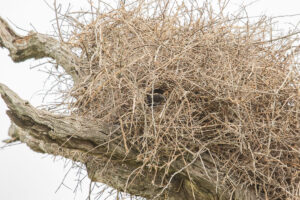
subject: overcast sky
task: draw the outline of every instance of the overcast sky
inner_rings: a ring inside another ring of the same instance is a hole
[[[86,199],[88,192],[88,181],[86,177],[83,186],[83,191],[74,195],[74,189],[76,185],[78,176],[75,174],[78,170],[73,170],[67,177],[65,181],[66,186],[62,186],[57,192],[55,192],[72,165],[66,165],[66,161],[57,157],[55,162],[52,156],[32,152],[26,145],[22,144],[2,149],[0,149],[0,200],[53,200]],[[4,49],[0,49],[0,82],[5,84],[16,92],[20,97],[29,101],[36,106],[41,104],[42,96],[38,95],[44,88],[44,82],[48,75],[35,69],[29,68],[43,61],[35,61],[31,60],[21,63],[13,63],[8,55],[8,51]],[[8,19],[20,28],[27,30],[32,30],[34,26],[39,32],[48,33],[52,32],[51,20],[55,17],[52,11],[43,0],[0,0],[0,16],[7,20]],[[249,16],[254,16],[262,14],[266,14],[270,16],[300,14],[300,0],[260,0],[248,9]],[[0,97],[0,141],[1,141],[8,138],[7,133],[10,124],[9,119],[5,114],[6,106]],[[296,25],[300,21],[299,17],[280,19],[279,20]],[[67,6],[69,1],[77,7],[85,0],[64,0],[64,5]],[[46,0],[52,5],[54,1]],[[239,0],[235,0],[231,2],[242,2]],[[17,30],[18,33],[25,33],[20,30]],[[0,147],[4,145],[0,142]],[[283,26],[286,30],[287,26]]]

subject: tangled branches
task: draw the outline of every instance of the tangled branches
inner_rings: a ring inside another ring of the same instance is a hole
[[[137,160],[143,164],[132,176],[142,174],[144,170],[155,171],[163,171],[163,177],[155,176],[153,182],[165,186],[174,173],[170,168],[175,160],[185,160],[187,167],[196,155],[198,159],[207,154],[213,161],[213,165],[209,167],[217,174],[216,185],[225,185],[230,191],[240,185],[255,190],[256,195],[269,199],[296,199],[299,194],[300,150],[299,127],[300,112],[299,67],[297,62],[298,50],[294,45],[299,41],[293,33],[285,37],[273,38],[270,30],[272,26],[266,18],[262,17],[254,22],[242,15],[224,16],[222,10],[215,14],[206,3],[199,6],[156,0],[158,1],[136,1],[105,12],[94,12],[91,22],[84,24],[77,21],[72,24],[73,32],[66,38],[66,42],[80,58],[81,83],[74,86],[69,96],[76,100],[70,104],[71,114],[91,120],[104,122],[119,126],[122,134],[123,142],[127,152],[132,151],[138,152]],[[205,177],[211,176],[205,171],[206,165],[201,173]]]

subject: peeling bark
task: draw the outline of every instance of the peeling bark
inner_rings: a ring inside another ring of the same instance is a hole
[[[37,152],[62,156],[85,164],[90,178],[94,181],[104,183],[119,190],[127,192],[131,194],[151,199],[161,192],[163,188],[158,184],[152,184],[154,173],[144,170],[142,176],[135,177],[132,173],[143,164],[137,160],[138,153],[132,148],[128,153],[122,141],[122,136],[118,125],[95,122],[69,116],[56,115],[46,111],[36,109],[27,102],[19,97],[5,85],[0,84],[0,93],[7,105],[9,109],[7,113],[12,122],[9,132],[10,139],[5,142],[11,142],[20,141],[27,144],[31,149]],[[187,158],[187,161],[195,161],[189,166],[185,168],[186,164],[180,160],[174,162],[170,168],[171,171],[176,173],[169,186],[158,199],[168,199],[172,200],[183,199],[203,199],[207,200],[228,199],[231,197],[242,200],[251,200],[258,199],[253,191],[237,188],[235,194],[228,194],[225,187],[219,186],[217,191],[214,183],[217,178],[217,176],[213,170],[206,169],[207,177],[203,176],[203,162],[206,167],[214,166],[209,156],[201,155],[204,160],[201,161],[196,158]],[[60,43],[56,40],[45,35],[34,33],[24,37],[18,36],[1,17],[0,19],[0,47],[6,48],[10,51],[10,55],[15,62],[20,62],[30,58],[37,59],[47,57],[53,58],[60,65],[64,68],[67,73],[71,75],[75,83],[79,83],[81,77],[74,60],[79,59],[65,45]],[[158,172],[158,177],[163,176],[162,172]]]

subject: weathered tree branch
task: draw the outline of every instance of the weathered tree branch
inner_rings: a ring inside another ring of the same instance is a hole
[[[86,124],[79,120],[70,117],[54,115],[45,111],[38,110],[32,107],[28,102],[21,99],[6,86],[1,84],[0,87],[0,93],[10,110],[7,112],[13,123],[10,128],[9,133],[13,140],[19,140],[27,144],[34,151],[56,155],[60,155],[86,164],[90,178],[96,181],[102,182],[112,186],[118,189],[123,189],[126,184],[126,177],[139,165],[132,160],[133,152],[127,155],[126,160],[124,155],[125,151],[117,140],[111,142],[109,150],[107,143],[110,142],[110,136],[119,129],[116,126],[114,130],[104,125],[90,123]],[[147,197],[155,190],[160,189],[150,184],[146,186],[147,181],[142,180],[146,191],[137,192],[140,187],[141,183],[136,180],[132,185],[128,187],[128,192]],[[130,161],[134,165],[128,165],[125,168],[121,165]],[[104,170],[109,166],[109,174]],[[108,166],[105,165],[114,165]]]
[[[21,62],[26,60],[32,58],[38,59],[48,57],[54,59],[59,65],[63,67],[67,74],[71,75],[75,84],[80,80],[79,72],[79,67],[76,65],[78,57],[69,49],[67,45],[61,43],[55,39],[46,35],[37,33],[30,33],[29,35],[22,37],[16,34],[15,32],[8,24],[4,19],[0,17],[0,47],[7,48],[13,61],[17,62]]]

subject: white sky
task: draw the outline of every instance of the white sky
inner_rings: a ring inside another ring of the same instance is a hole
[[[22,144],[2,149],[0,149],[0,200],[54,200],[83,199],[87,198],[88,180],[83,185],[83,192],[78,192],[76,196],[73,192],[76,184],[76,178],[75,171],[67,176],[66,184],[71,190],[66,187],[62,187],[56,194],[55,192],[70,166],[64,167],[65,161],[59,161],[53,162],[53,157],[33,152],[26,145]],[[29,100],[34,105],[39,105],[41,102],[41,96],[36,95],[39,91],[43,90],[43,85],[47,75],[41,72],[36,69],[30,70],[29,67],[41,62],[31,60],[21,63],[13,63],[8,55],[8,51],[4,49],[0,49],[0,82],[5,84],[16,92],[21,98]],[[21,28],[28,30],[32,30],[31,23],[39,32],[46,33],[52,31],[51,21],[54,17],[54,13],[47,6],[43,0],[0,0],[0,14],[4,19],[8,19]],[[255,16],[261,14],[265,14],[274,16],[281,15],[300,14],[300,0],[260,0],[248,9],[249,16]],[[6,107],[2,99],[0,97],[0,141],[8,138],[7,133],[10,122],[5,113]],[[294,18],[278,19],[289,23],[296,24],[300,21],[300,17],[292,17]],[[65,6],[69,2],[77,6],[85,0],[62,0]],[[53,0],[47,0],[51,5]],[[242,2],[239,0],[235,0],[231,2]],[[0,142],[0,147],[5,144]],[[17,32],[22,33],[22,31]]]

